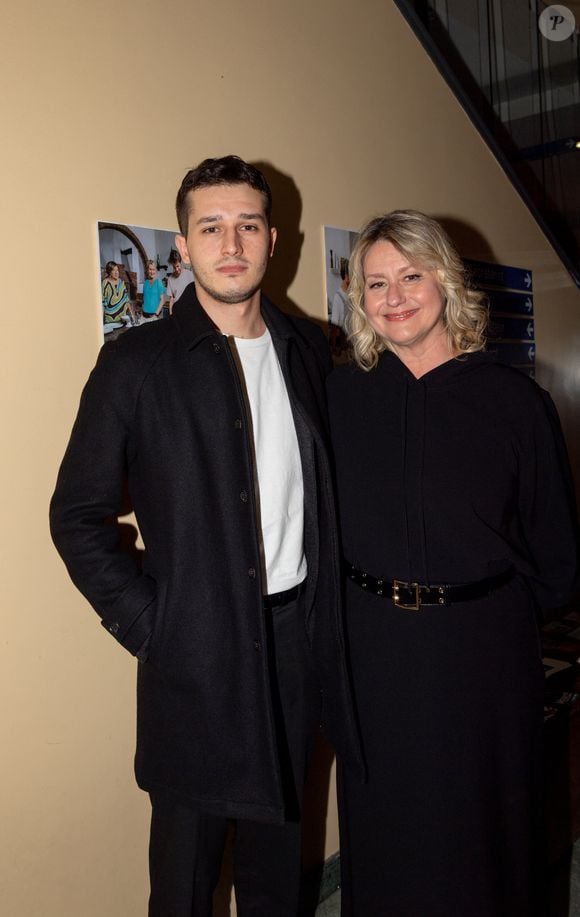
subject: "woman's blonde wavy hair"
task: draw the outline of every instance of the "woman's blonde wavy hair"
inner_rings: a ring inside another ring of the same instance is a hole
[[[364,261],[369,248],[378,241],[388,241],[414,265],[437,272],[437,277],[445,303],[444,319],[452,352],[461,354],[483,350],[485,346],[485,331],[487,323],[487,310],[483,294],[468,287],[463,264],[454,246],[439,223],[421,212],[413,210],[398,210],[373,218],[363,227],[350,259],[350,283],[348,291],[350,303],[346,318],[347,335],[353,347],[355,361],[363,369],[368,371],[375,367],[380,353],[393,347],[376,333],[369,323],[364,308]]]

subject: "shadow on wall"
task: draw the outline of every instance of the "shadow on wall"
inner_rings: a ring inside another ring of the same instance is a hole
[[[291,315],[308,318],[317,324],[328,334],[327,324],[324,320],[313,318],[288,295],[288,291],[297,273],[305,235],[300,228],[302,212],[302,197],[292,177],[275,168],[271,163],[263,161],[255,161],[251,163],[264,174],[272,191],[273,203],[272,223],[278,229],[278,239],[276,249],[268,267],[264,283],[265,292],[275,305]]]
[[[266,293],[278,307],[294,315],[305,315],[294,301],[290,299],[287,292],[297,273],[304,237],[300,229],[300,223],[302,212],[302,198],[293,178],[283,173],[267,162],[257,161],[251,163],[263,173],[271,188],[273,201],[272,223],[278,230],[277,246],[269,265],[264,284]]]
[[[480,260],[493,262],[497,260],[491,245],[475,226],[452,217],[434,214],[433,218],[438,221],[447,233],[461,256]]]

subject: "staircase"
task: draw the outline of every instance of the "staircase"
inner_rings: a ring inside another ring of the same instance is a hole
[[[580,288],[580,40],[580,0],[557,6],[566,13],[562,15],[537,0],[394,0],[397,6],[410,25],[551,242],[576,283]]]

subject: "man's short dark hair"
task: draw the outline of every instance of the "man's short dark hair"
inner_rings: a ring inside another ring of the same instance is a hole
[[[247,184],[262,194],[264,198],[266,219],[269,226],[271,221],[272,199],[271,190],[262,172],[254,166],[246,162],[236,155],[230,155],[218,158],[207,158],[186,174],[179,189],[176,200],[176,209],[178,224],[182,235],[187,236],[189,213],[188,192],[204,187],[210,187],[220,185],[230,185]]]

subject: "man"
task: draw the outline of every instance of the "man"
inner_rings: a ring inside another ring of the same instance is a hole
[[[182,294],[188,285],[193,282],[194,278],[193,274],[190,268],[183,268],[181,256],[178,251],[173,250],[170,255],[169,261],[172,266],[172,273],[167,276],[167,294],[169,298],[168,304],[169,314],[172,314],[173,306]]]
[[[97,610],[106,629],[139,658],[136,774],[139,785],[150,793],[153,807],[150,847],[151,917],[210,915],[211,895],[218,878],[227,819],[235,819],[234,880],[239,917],[293,917],[297,914],[300,871],[299,809],[309,748],[320,721],[345,761],[361,769],[345,668],[338,591],[339,562],[326,435],[324,380],[330,364],[323,334],[307,321],[282,315],[259,291],[277,239],[270,222],[271,193],[263,174],[235,156],[206,160],[186,175],[177,197],[179,254],[191,264],[196,282],[185,290],[169,319],[139,329],[104,347],[85,390],[52,503],[52,534],[74,581]],[[114,518],[119,512],[127,485],[146,549],[142,566],[122,550]]]

